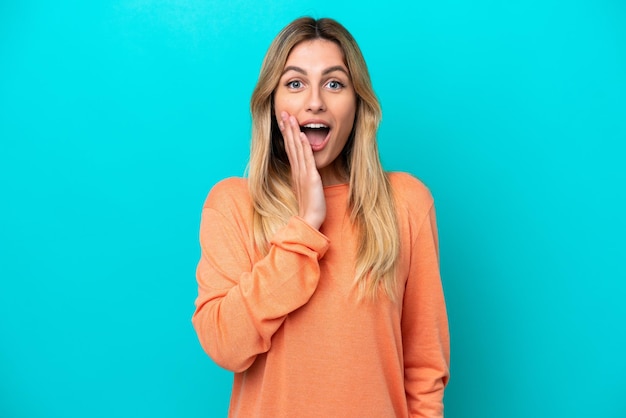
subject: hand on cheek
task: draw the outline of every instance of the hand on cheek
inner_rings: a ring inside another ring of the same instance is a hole
[[[319,229],[326,216],[326,206],[322,181],[316,166],[313,152],[305,134],[301,132],[298,122],[295,117],[284,111],[280,114],[278,124],[284,140],[285,149],[291,166],[292,184],[299,206],[299,211],[298,215],[314,228]]]

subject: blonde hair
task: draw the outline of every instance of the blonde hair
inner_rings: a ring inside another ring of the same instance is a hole
[[[381,165],[376,138],[376,134],[381,118],[381,108],[372,86],[365,60],[355,40],[344,27],[332,19],[324,18],[316,20],[307,16],[295,20],[284,28],[272,42],[265,56],[257,83],[251,98],[252,132],[251,153],[248,168],[248,182],[254,208],[253,229],[255,244],[262,254],[267,254],[269,240],[277,230],[288,222],[289,218],[298,213],[298,204],[292,189],[289,163],[273,111],[273,96],[289,54],[296,45],[304,41],[322,39],[333,41],[342,49],[357,99],[357,109],[353,130],[340,157],[349,178],[349,194],[348,203],[351,211],[350,218],[358,233],[358,242],[355,279],[359,287],[360,296],[376,297],[380,290],[394,300],[396,296],[395,278],[400,244],[400,238],[392,190],[388,178]]]

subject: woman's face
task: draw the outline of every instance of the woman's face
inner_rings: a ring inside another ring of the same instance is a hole
[[[296,118],[302,131],[307,137],[312,149],[318,171],[325,185],[340,183],[346,180],[340,177],[341,170],[336,159],[341,153],[353,128],[356,110],[356,97],[342,51],[336,43],[321,38],[297,44],[290,52],[274,95],[275,116],[279,122],[281,113],[284,111]]]

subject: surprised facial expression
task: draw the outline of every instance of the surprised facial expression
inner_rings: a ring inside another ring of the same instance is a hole
[[[285,64],[281,78],[274,94],[275,116],[279,122],[283,111],[295,117],[302,131],[306,136],[313,152],[316,166],[325,185],[346,181],[339,176],[338,157],[344,148],[353,128],[356,111],[356,97],[349,72],[344,60],[344,55],[340,47],[332,41],[320,39],[298,43],[291,51]]]

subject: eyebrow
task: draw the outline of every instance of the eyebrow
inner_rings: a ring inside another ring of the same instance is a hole
[[[340,71],[344,73],[348,76],[350,75],[348,73],[344,66],[338,65],[337,65],[328,68],[323,71],[321,75],[326,75],[333,72],[338,71]],[[289,71],[295,71],[304,75],[307,75],[307,72],[303,69],[299,67],[295,66],[288,66],[284,69],[282,74],[284,74]]]

